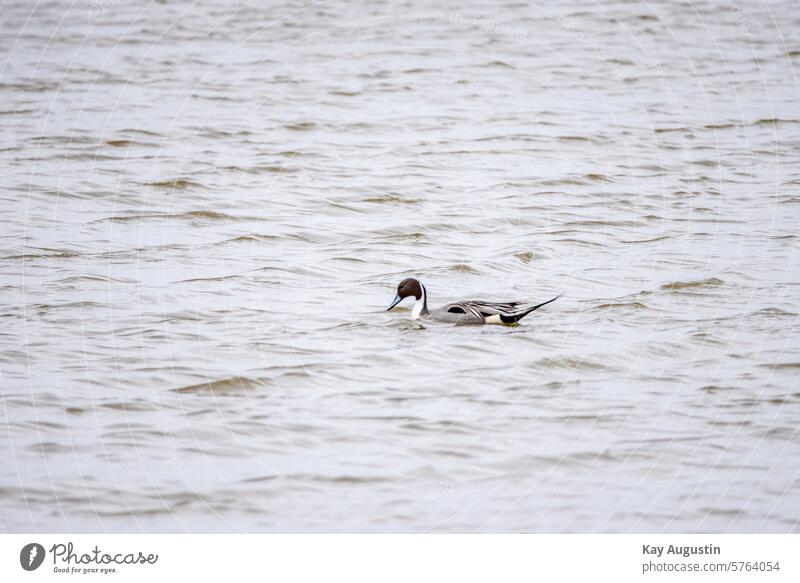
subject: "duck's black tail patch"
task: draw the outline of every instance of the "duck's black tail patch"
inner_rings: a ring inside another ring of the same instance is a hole
[[[504,323],[509,324],[517,322],[532,312],[543,306],[544,306],[560,298],[563,294],[563,292],[555,297],[549,300],[532,307],[524,311],[511,315],[500,315],[501,321]]]

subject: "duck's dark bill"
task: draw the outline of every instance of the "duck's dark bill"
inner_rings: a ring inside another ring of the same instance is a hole
[[[396,295],[392,303],[388,308],[387,311],[388,311],[392,310],[395,306],[401,302],[403,298],[402,298],[398,295]]]

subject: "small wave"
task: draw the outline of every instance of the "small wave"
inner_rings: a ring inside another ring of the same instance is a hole
[[[33,113],[35,111],[32,109],[26,109],[20,108],[18,109],[0,110],[0,115],[20,115]]]
[[[250,478],[242,479],[240,483],[257,483],[274,480],[280,476],[274,475],[263,475],[261,476],[257,476]]]
[[[499,141],[505,142],[510,141],[533,142],[537,142],[542,139],[526,134],[510,134],[506,133],[504,134],[491,135],[473,139],[472,141],[476,142]]]
[[[800,362],[786,362],[782,363],[768,363],[760,364],[761,367],[776,370],[787,370],[800,369]]]
[[[90,282],[113,283],[124,283],[126,284],[135,283],[135,280],[123,278],[115,278],[98,275],[78,275],[74,276],[71,276],[57,280],[55,283],[75,283]]]
[[[244,167],[234,165],[221,167],[220,170],[250,174],[273,173],[278,174],[282,173],[287,174],[291,174],[299,172],[299,169],[281,165],[259,165],[248,167]]]
[[[641,225],[640,221],[630,220],[580,220],[578,221],[567,221],[560,224],[560,227],[567,228],[575,228],[579,229],[589,227],[618,227],[622,228],[629,227],[634,228]],[[646,216],[644,219],[650,218]]]
[[[630,168],[634,168],[650,172],[657,173],[664,173],[668,171],[667,168],[659,164],[645,164],[637,166],[629,167]]]
[[[71,146],[83,144],[89,145],[96,144],[96,141],[92,138],[83,136],[71,135],[64,136],[58,135],[49,135],[45,136],[40,136],[29,138],[29,141],[39,144],[57,145],[62,144],[67,144]]]
[[[462,263],[457,263],[446,267],[446,270],[459,273],[468,273],[478,275],[480,274],[480,271],[466,264]]]
[[[157,137],[162,137],[162,134],[155,132],[137,128],[127,128],[119,131],[120,134],[130,134],[134,136],[138,134]]]
[[[647,305],[637,301],[633,301],[631,302],[620,302],[604,303],[592,309],[597,310],[601,310],[621,308],[637,310],[649,309]]]
[[[0,260],[17,260],[40,259],[63,258],[73,258],[82,256],[79,253],[65,250],[63,251],[58,251],[54,250],[54,251],[43,253],[25,253],[18,255],[13,255],[0,257]]]
[[[427,421],[417,420],[401,425],[401,428],[414,431],[429,432],[437,434],[442,433],[456,433],[468,435],[473,435],[481,429],[477,426],[453,420]]]
[[[392,482],[397,478],[387,478],[364,476],[347,475],[327,476],[319,474],[292,474],[284,477],[288,480],[299,482],[311,482],[331,484],[354,485],[371,485]]]
[[[365,212],[363,209],[355,208],[340,202],[330,201],[327,206],[334,208],[356,213],[361,213]]]
[[[370,327],[369,323],[363,322],[345,322],[329,326],[324,326],[320,328],[320,331],[325,332],[325,331],[342,330],[355,330],[366,329]],[[385,312],[381,308],[381,313]]]
[[[727,387],[716,385],[706,385],[698,389],[705,392],[710,394],[714,394],[723,391],[728,391],[734,389],[731,387]]]
[[[635,240],[624,240],[620,242],[627,244],[641,244],[661,241],[663,240],[670,239],[670,236],[666,235],[649,239]]]
[[[588,142],[592,141],[590,137],[586,136],[576,135],[563,135],[561,136],[557,136],[558,140],[566,142]]]
[[[301,170],[299,168],[291,167],[280,164],[266,164],[264,165],[258,165],[247,169],[247,172],[255,174],[264,173],[287,174],[292,174],[297,173]]]
[[[772,307],[768,307],[756,311],[751,314],[754,315],[761,315],[769,317],[796,317],[798,314],[791,312],[778,308]]]
[[[660,289],[667,291],[679,291],[679,290],[705,287],[716,287],[724,284],[723,281],[715,277],[706,278],[706,279],[682,282],[674,282],[662,285]]]
[[[557,420],[566,422],[575,421],[582,423],[588,422],[594,424],[594,423],[613,422],[621,421],[623,418],[618,415],[596,413],[598,414],[569,414],[556,417]],[[574,457],[579,458],[588,458],[592,460],[600,458],[614,459],[609,453],[601,454],[592,454],[574,454]]]
[[[74,446],[52,442],[40,442],[29,446],[28,447],[29,450],[44,454],[65,453],[74,451]]]
[[[538,371],[543,368],[558,368],[574,370],[593,370],[602,371],[611,370],[608,366],[602,363],[580,358],[565,357],[561,358],[556,358],[546,357],[539,360],[535,363],[535,367]]]
[[[655,128],[654,131],[656,133],[666,133],[686,131],[690,128],[683,126],[677,126],[675,127],[667,127]]]
[[[721,166],[720,160],[715,160],[703,159],[701,160],[696,160],[691,162],[691,164],[704,167],[715,168]]]
[[[710,516],[735,517],[733,518],[741,519],[749,514],[744,508],[738,507],[726,508],[704,507],[699,509],[699,511]],[[740,466],[736,465],[735,468],[740,469]]]
[[[383,241],[423,241],[427,240],[427,236],[423,233],[418,231],[412,232],[407,232],[399,231],[386,233],[386,229],[379,232],[371,232],[371,234],[375,239]]]
[[[337,256],[330,259],[332,261],[339,262],[354,263],[367,264],[371,262],[357,257],[343,256]]]
[[[503,68],[514,69],[513,65],[507,62],[499,60],[494,60],[483,66],[492,67],[498,67]]]
[[[587,179],[594,182],[605,182],[609,183],[614,181],[613,179],[603,174],[599,173],[588,173],[583,176]]]
[[[751,124],[755,126],[764,125],[775,125],[782,124],[797,123],[798,120],[791,119],[769,118],[763,118],[759,119]]]
[[[768,403],[772,405],[782,406],[791,403],[791,399],[786,398],[782,397],[773,397],[761,401]]]
[[[215,211],[205,210],[195,210],[181,213],[160,213],[144,212],[136,214],[112,216],[97,220],[96,222],[139,222],[151,219],[200,220],[223,220],[227,221],[242,220],[248,220],[242,217],[235,217],[228,214]]]
[[[514,256],[524,263],[530,263],[534,258],[535,257],[533,252],[518,252],[520,253],[515,253]]]
[[[309,131],[313,130],[318,126],[313,122],[297,122],[295,123],[291,123],[284,126],[287,129],[294,131]]]
[[[125,161],[124,157],[99,154],[94,151],[89,153],[85,153],[65,154],[58,157],[60,160],[67,161],[89,161],[93,162],[108,161]]]
[[[58,309],[66,309],[85,310],[97,308],[110,308],[110,305],[91,301],[77,301],[73,302],[67,302],[60,304],[49,304],[43,303],[30,305],[31,308],[41,311],[46,311]]]
[[[242,235],[221,241],[215,244],[220,245],[232,243],[249,242],[267,243],[268,242],[279,241],[283,237],[272,235],[257,234],[252,234]]]
[[[422,201],[419,199],[411,199],[403,197],[400,195],[391,193],[385,195],[367,198],[362,200],[361,202],[374,203],[384,203],[407,204],[416,204]]]
[[[157,404],[139,400],[137,401],[122,401],[103,404],[102,408],[121,411],[141,412],[156,411],[161,407]]]
[[[218,282],[230,280],[247,279],[246,277],[238,274],[232,275],[224,275],[226,276],[192,278],[183,280],[179,280],[173,283],[188,283],[211,282]]]
[[[173,392],[184,394],[224,394],[245,392],[264,387],[265,383],[259,379],[239,376],[235,376],[229,378],[221,379],[172,389]]]
[[[557,239],[552,242],[561,243],[569,243],[587,247],[604,247],[605,245],[601,243],[580,239],[570,238],[564,238],[562,239]]]
[[[237,129],[233,131],[230,131],[219,128],[213,129],[210,128],[197,135],[209,138],[220,138],[224,139],[235,138],[239,138],[247,136],[251,136],[254,132],[244,129]]]
[[[162,180],[145,183],[146,186],[157,188],[163,188],[183,190],[195,187],[203,187],[203,185],[197,182],[184,178],[175,178]]]
[[[626,65],[630,66],[636,64],[632,60],[625,58],[608,58],[607,57],[606,62],[613,64],[620,65]]]

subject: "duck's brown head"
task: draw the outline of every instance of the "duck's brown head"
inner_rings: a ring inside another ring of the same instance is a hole
[[[423,290],[422,286],[418,280],[414,278],[407,278],[402,280],[398,286],[396,296],[392,303],[389,307],[388,310],[392,309],[407,297],[412,296],[417,300],[421,299],[423,296]]]

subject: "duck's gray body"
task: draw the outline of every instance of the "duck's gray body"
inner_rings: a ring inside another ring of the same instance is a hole
[[[408,278],[400,283],[395,300],[389,308],[390,310],[402,301],[405,297],[412,296],[416,299],[412,312],[412,320],[421,319],[447,323],[466,325],[499,324],[511,324],[518,321],[531,312],[555,300],[560,296],[536,305],[523,302],[488,302],[473,300],[450,303],[431,311],[427,307],[427,292],[424,285],[412,278]]]
[[[451,303],[429,312],[421,314],[421,318],[435,321],[458,324],[466,324],[511,323],[515,322],[528,312],[523,304],[519,302],[495,303],[471,300]]]

